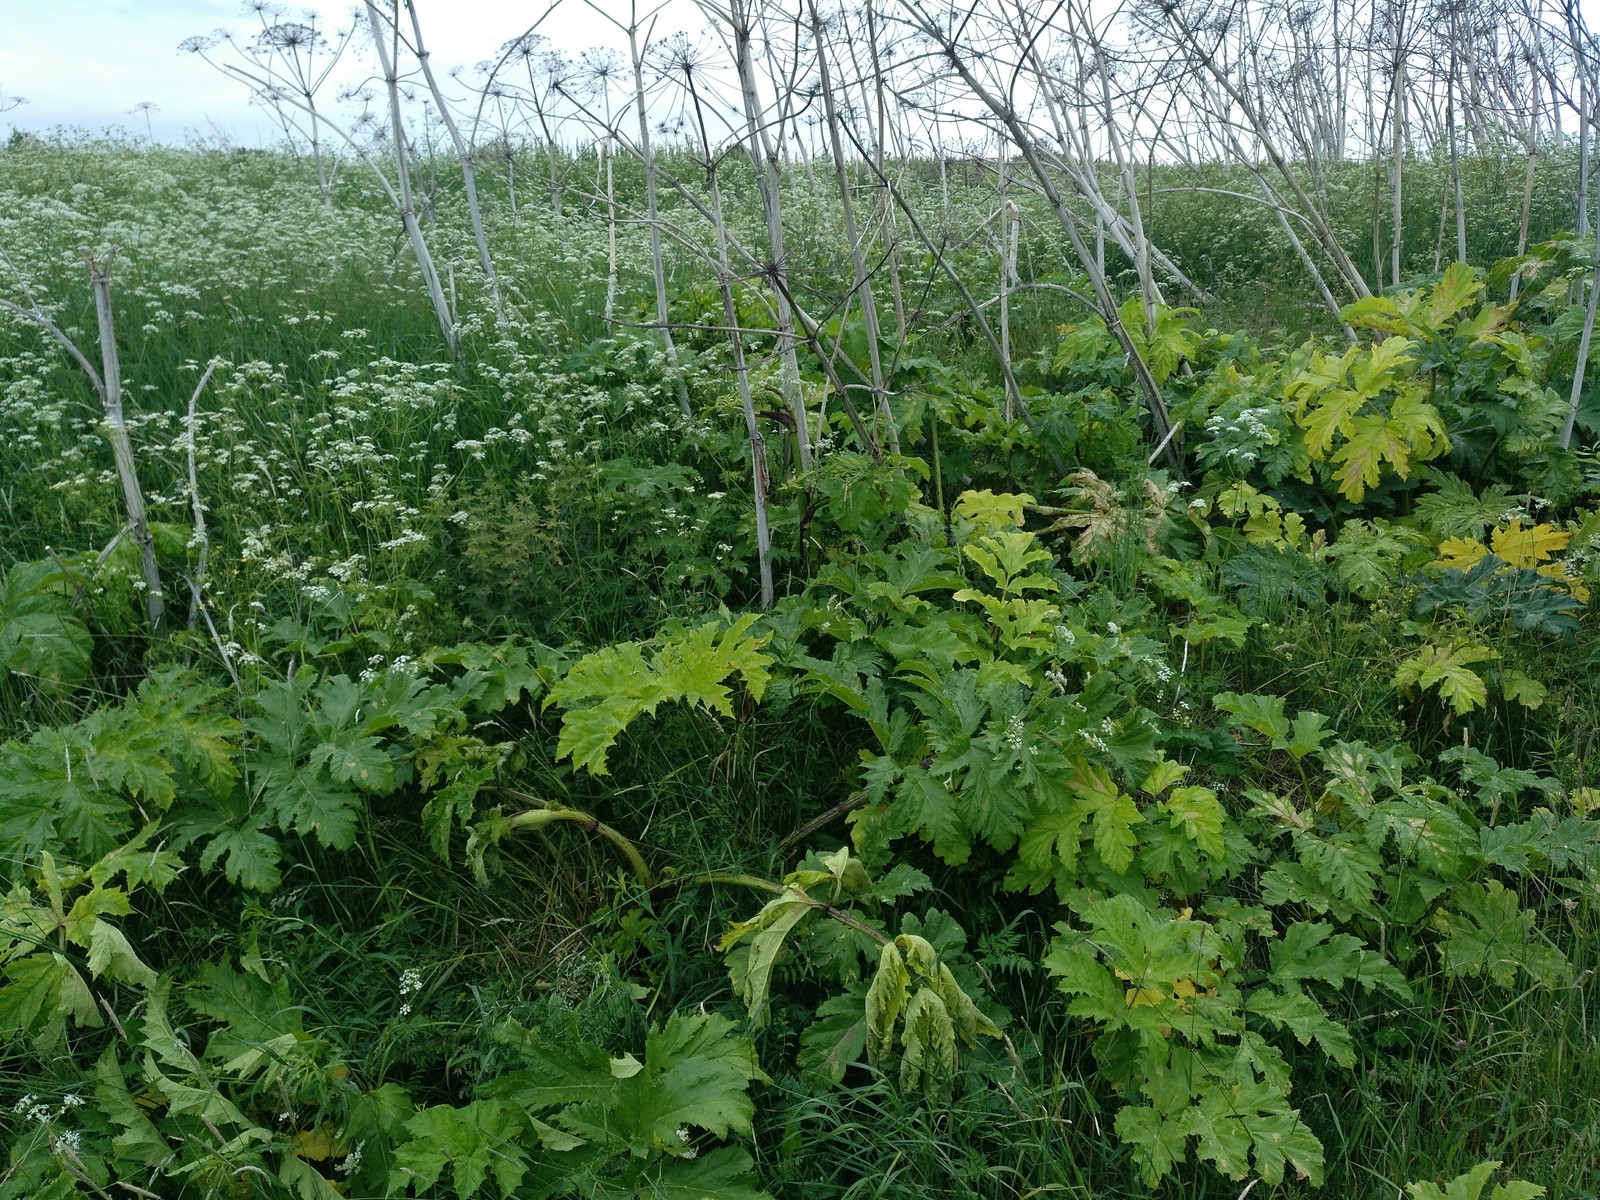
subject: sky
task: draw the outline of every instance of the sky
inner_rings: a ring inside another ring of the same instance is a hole
[[[178,145],[196,137],[239,145],[273,144],[282,133],[268,115],[249,103],[246,88],[176,47],[186,38],[223,28],[245,33],[259,29],[259,20],[236,0],[0,0],[0,110],[18,95],[29,102],[0,113],[0,137],[13,128],[40,133],[59,126],[80,127],[95,135],[113,127]],[[495,55],[502,43],[523,33],[545,12],[550,0],[418,0],[417,7],[436,67],[468,66]],[[557,47],[575,53],[593,45],[625,45],[625,39],[581,0],[563,0],[537,28]],[[309,9],[320,15],[319,25],[331,29],[348,23],[350,0],[285,0],[288,20]],[[659,18],[657,37],[678,29],[698,30],[704,23],[691,0],[669,0]],[[595,0],[626,19],[630,0]],[[156,106],[147,112],[134,109],[145,102]],[[640,10],[648,13],[651,0],[640,0]]]
[[[72,126],[96,134],[115,128],[179,145],[194,139],[238,145],[271,145],[282,137],[278,125],[248,98],[246,88],[176,47],[186,38],[224,28],[251,34],[260,22],[237,0],[0,0],[0,138],[14,128],[35,133]],[[469,66],[495,55],[500,45],[526,31],[535,21],[554,46],[574,54],[592,45],[626,45],[621,35],[582,0],[562,0],[545,16],[551,0],[416,0],[436,67]],[[693,0],[637,0],[642,11],[661,3],[655,35],[705,27]],[[351,0],[283,0],[290,20],[311,9],[326,30],[348,23]],[[335,82],[356,82],[368,67],[349,54],[350,68]],[[1600,23],[1600,0],[1578,0],[1592,27]],[[593,0],[624,18],[632,0]],[[29,103],[7,109],[12,98],[21,96]]]

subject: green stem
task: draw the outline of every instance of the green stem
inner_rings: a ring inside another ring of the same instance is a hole
[[[780,857],[786,856],[790,850],[836,820],[865,805],[870,801],[865,791],[855,793],[842,802],[808,821],[784,837],[778,844],[777,851]]]
[[[1302,783],[1302,787],[1308,804],[1314,804],[1316,799],[1312,791],[1302,757],[1294,757],[1294,762]]]
[[[535,807],[507,819],[507,833],[538,829],[557,821],[575,822],[610,841],[628,861],[637,879],[649,891],[652,902],[685,888],[721,884],[745,887],[778,895],[800,890],[757,876],[736,872],[712,871],[664,880],[658,884],[638,849],[629,839],[591,815],[572,808],[558,807],[536,796],[502,785],[494,785],[491,790]],[[813,905],[828,917],[862,933],[880,944],[887,944],[891,939],[853,915],[830,904],[807,897]]]
[[[743,873],[713,871],[666,880],[650,891],[652,901],[685,888],[721,884],[746,887],[778,895],[801,891],[764,878]],[[880,944],[888,944],[893,939],[868,925],[852,914],[827,903],[808,897],[814,907],[830,918],[869,937]]]
[[[654,885],[654,876],[637,847],[626,837],[594,816],[577,809],[556,807],[531,795],[504,787],[496,787],[497,792],[538,806],[508,819],[507,832],[516,832],[535,829],[556,821],[575,822],[608,840],[626,859],[639,882],[648,889]]]

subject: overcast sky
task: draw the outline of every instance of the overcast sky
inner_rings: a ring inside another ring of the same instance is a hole
[[[245,89],[176,47],[185,38],[223,28],[247,33],[259,28],[258,18],[243,11],[239,0],[0,0],[0,109],[17,95],[29,102],[0,114],[0,137],[14,127],[33,132],[75,125],[95,134],[118,125],[143,136],[146,114],[129,111],[142,102],[153,103],[149,124],[157,140],[181,143],[195,133],[209,140],[220,134],[239,144],[269,144],[282,135],[266,115],[248,103]],[[469,66],[493,55],[504,42],[525,32],[547,7],[549,0],[417,0],[424,33],[437,66]],[[597,44],[626,45],[613,28],[579,0],[564,0],[538,28],[557,46],[573,53]],[[318,13],[324,29],[347,24],[350,0],[286,0],[288,18],[308,10]],[[704,26],[691,0],[670,0],[659,20],[657,35]],[[596,0],[625,18],[630,0]],[[649,11],[650,0],[640,0],[641,11]]]
[[[26,97],[29,103],[0,112],[0,137],[12,127],[38,132],[61,126],[78,127],[95,134],[117,126],[142,136],[148,128],[160,142],[182,143],[193,137],[250,145],[271,144],[281,136],[277,126],[249,101],[244,87],[176,48],[186,38],[224,28],[247,34],[259,29],[259,20],[237,0],[0,0],[0,111],[15,97]],[[417,0],[436,67],[466,66],[494,56],[504,42],[523,33],[549,8],[550,0]],[[538,26],[554,45],[573,54],[593,45],[625,45],[619,33],[581,0],[562,0]],[[324,29],[348,25],[351,0],[283,0],[290,18],[315,10]],[[664,0],[655,33],[658,37],[680,29],[698,31],[705,25],[692,0]],[[1592,27],[1600,21],[1600,0],[1579,0]],[[631,0],[594,0],[619,15],[626,16]],[[351,54],[346,81],[371,68]],[[642,11],[663,0],[637,0]],[[156,106],[147,113],[134,108],[146,102]]]

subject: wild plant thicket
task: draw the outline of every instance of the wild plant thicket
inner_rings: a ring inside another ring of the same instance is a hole
[[[651,153],[626,104],[524,39],[527,91],[498,83],[499,137],[469,123],[472,205],[450,142],[393,88],[345,145],[283,71],[321,36],[268,14],[255,41],[198,43],[279,106],[297,148],[265,152],[15,136],[0,155],[0,705],[1,1103],[8,1154],[0,1197],[213,1196],[1235,1196],[1594,1197],[1600,1174],[1600,1048],[1594,1012],[1600,841],[1594,588],[1600,581],[1600,397],[1592,383],[1587,159],[1560,130],[1557,86],[1593,69],[1583,36],[1536,64],[1532,119],[1496,121],[1483,46],[1452,32],[1449,74],[1396,86],[1419,128],[1387,163],[1388,128],[1356,109],[1308,129],[1368,123],[1367,154],[1305,136],[1269,186],[1260,156],[1296,119],[1254,129],[1249,153],[1127,164],[1146,111],[1113,117],[1107,68],[1101,164],[1072,154],[1075,130],[990,109],[1006,142],[963,155],[884,143],[871,118],[912,121],[916,93],[862,67],[874,26],[817,21],[847,107],[781,154],[800,117],[727,108],[687,40],[640,56],[681,116]],[[392,83],[418,62],[412,9],[368,11]],[[782,105],[781,38],[735,3],[723,17],[763,47],[763,94]],[[1247,72],[1208,98],[1238,115],[1256,98]],[[1041,97],[1062,84],[1056,60],[1022,58]],[[1445,27],[1397,4],[1398,38]],[[915,48],[979,37],[930,21]],[[513,138],[507,105],[546,137]],[[1531,149],[1490,136],[1531,127]]]

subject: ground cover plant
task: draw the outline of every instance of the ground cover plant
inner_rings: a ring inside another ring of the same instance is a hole
[[[914,3],[877,16],[812,10],[786,31],[737,2],[715,13],[727,43],[632,36],[636,60],[566,62],[534,37],[518,38],[446,131],[406,106],[404,80],[443,104],[411,5],[367,5],[363,37],[387,47],[382,120],[346,119],[282,73],[321,34],[261,10],[262,34],[190,45],[276,106],[292,143],[273,151],[18,135],[0,153],[0,1131],[0,1197],[1078,1196],[1595,1197],[1600,1173],[1600,1045],[1595,1016],[1600,847],[1597,392],[1589,126],[1561,131],[1594,92],[1588,34],[1547,12],[1529,80],[1495,75],[1475,24],[1393,88],[1417,128],[1401,140],[1358,100],[1336,153],[1311,99],[1296,124],[1264,119],[1256,98],[1286,51],[1241,17],[1218,36],[1257,39],[1259,78],[1219,71],[1185,5],[1123,45],[1076,13],[1039,28],[995,12],[958,29]],[[1218,142],[1138,162],[1147,123],[1120,86],[1158,43]],[[993,82],[1007,68],[1027,73],[1035,107],[1014,112]],[[1096,136],[1064,119],[1068,96],[1092,98]]]

